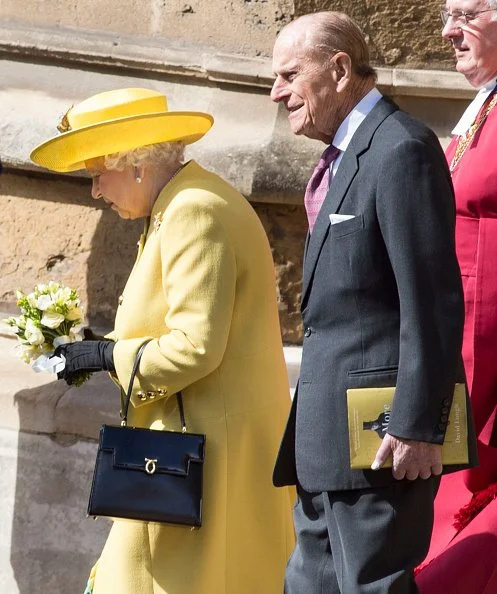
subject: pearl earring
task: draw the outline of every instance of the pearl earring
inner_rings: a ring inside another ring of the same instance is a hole
[[[139,184],[142,183],[142,178],[140,176],[136,176],[135,180],[137,181],[135,182]]]

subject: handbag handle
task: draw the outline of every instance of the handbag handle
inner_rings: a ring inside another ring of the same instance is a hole
[[[121,412],[121,425],[126,427],[130,401],[131,399],[132,391],[135,378],[143,352],[146,346],[153,339],[148,339],[142,344],[137,352],[130,377],[130,381]],[[178,391],[176,395],[177,399],[182,431],[183,434],[187,431],[184,413],[183,401],[182,396],[182,392]],[[122,396],[125,391],[121,389]]]

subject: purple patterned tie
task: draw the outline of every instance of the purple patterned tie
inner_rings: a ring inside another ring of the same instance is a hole
[[[331,182],[330,165],[336,158],[340,154],[340,150],[330,144],[323,153],[307,185],[304,198],[304,202],[307,214],[309,225],[309,231],[312,233],[313,228],[322,205],[326,197]]]

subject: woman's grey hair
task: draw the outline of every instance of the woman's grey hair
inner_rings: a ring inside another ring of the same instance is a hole
[[[185,143],[181,142],[164,142],[136,148],[129,151],[124,151],[105,156],[105,167],[110,170],[123,171],[128,164],[133,167],[142,166],[157,170],[178,168],[184,160]]]
[[[306,18],[312,19],[314,27],[308,29],[304,44],[310,53],[319,54],[326,62],[339,52],[344,52],[350,57],[354,72],[361,78],[371,78],[376,80],[376,72],[370,64],[369,51],[364,34],[354,20],[344,13],[330,11],[316,13],[300,17],[299,21]]]

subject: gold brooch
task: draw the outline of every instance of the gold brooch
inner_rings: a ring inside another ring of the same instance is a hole
[[[69,131],[72,129],[68,119],[68,115],[70,111],[74,106],[75,105],[72,105],[63,116],[57,126],[57,130],[61,133],[64,133]]]
[[[163,216],[163,212],[158,212],[154,217],[153,226],[155,231],[158,231],[162,222]]]

